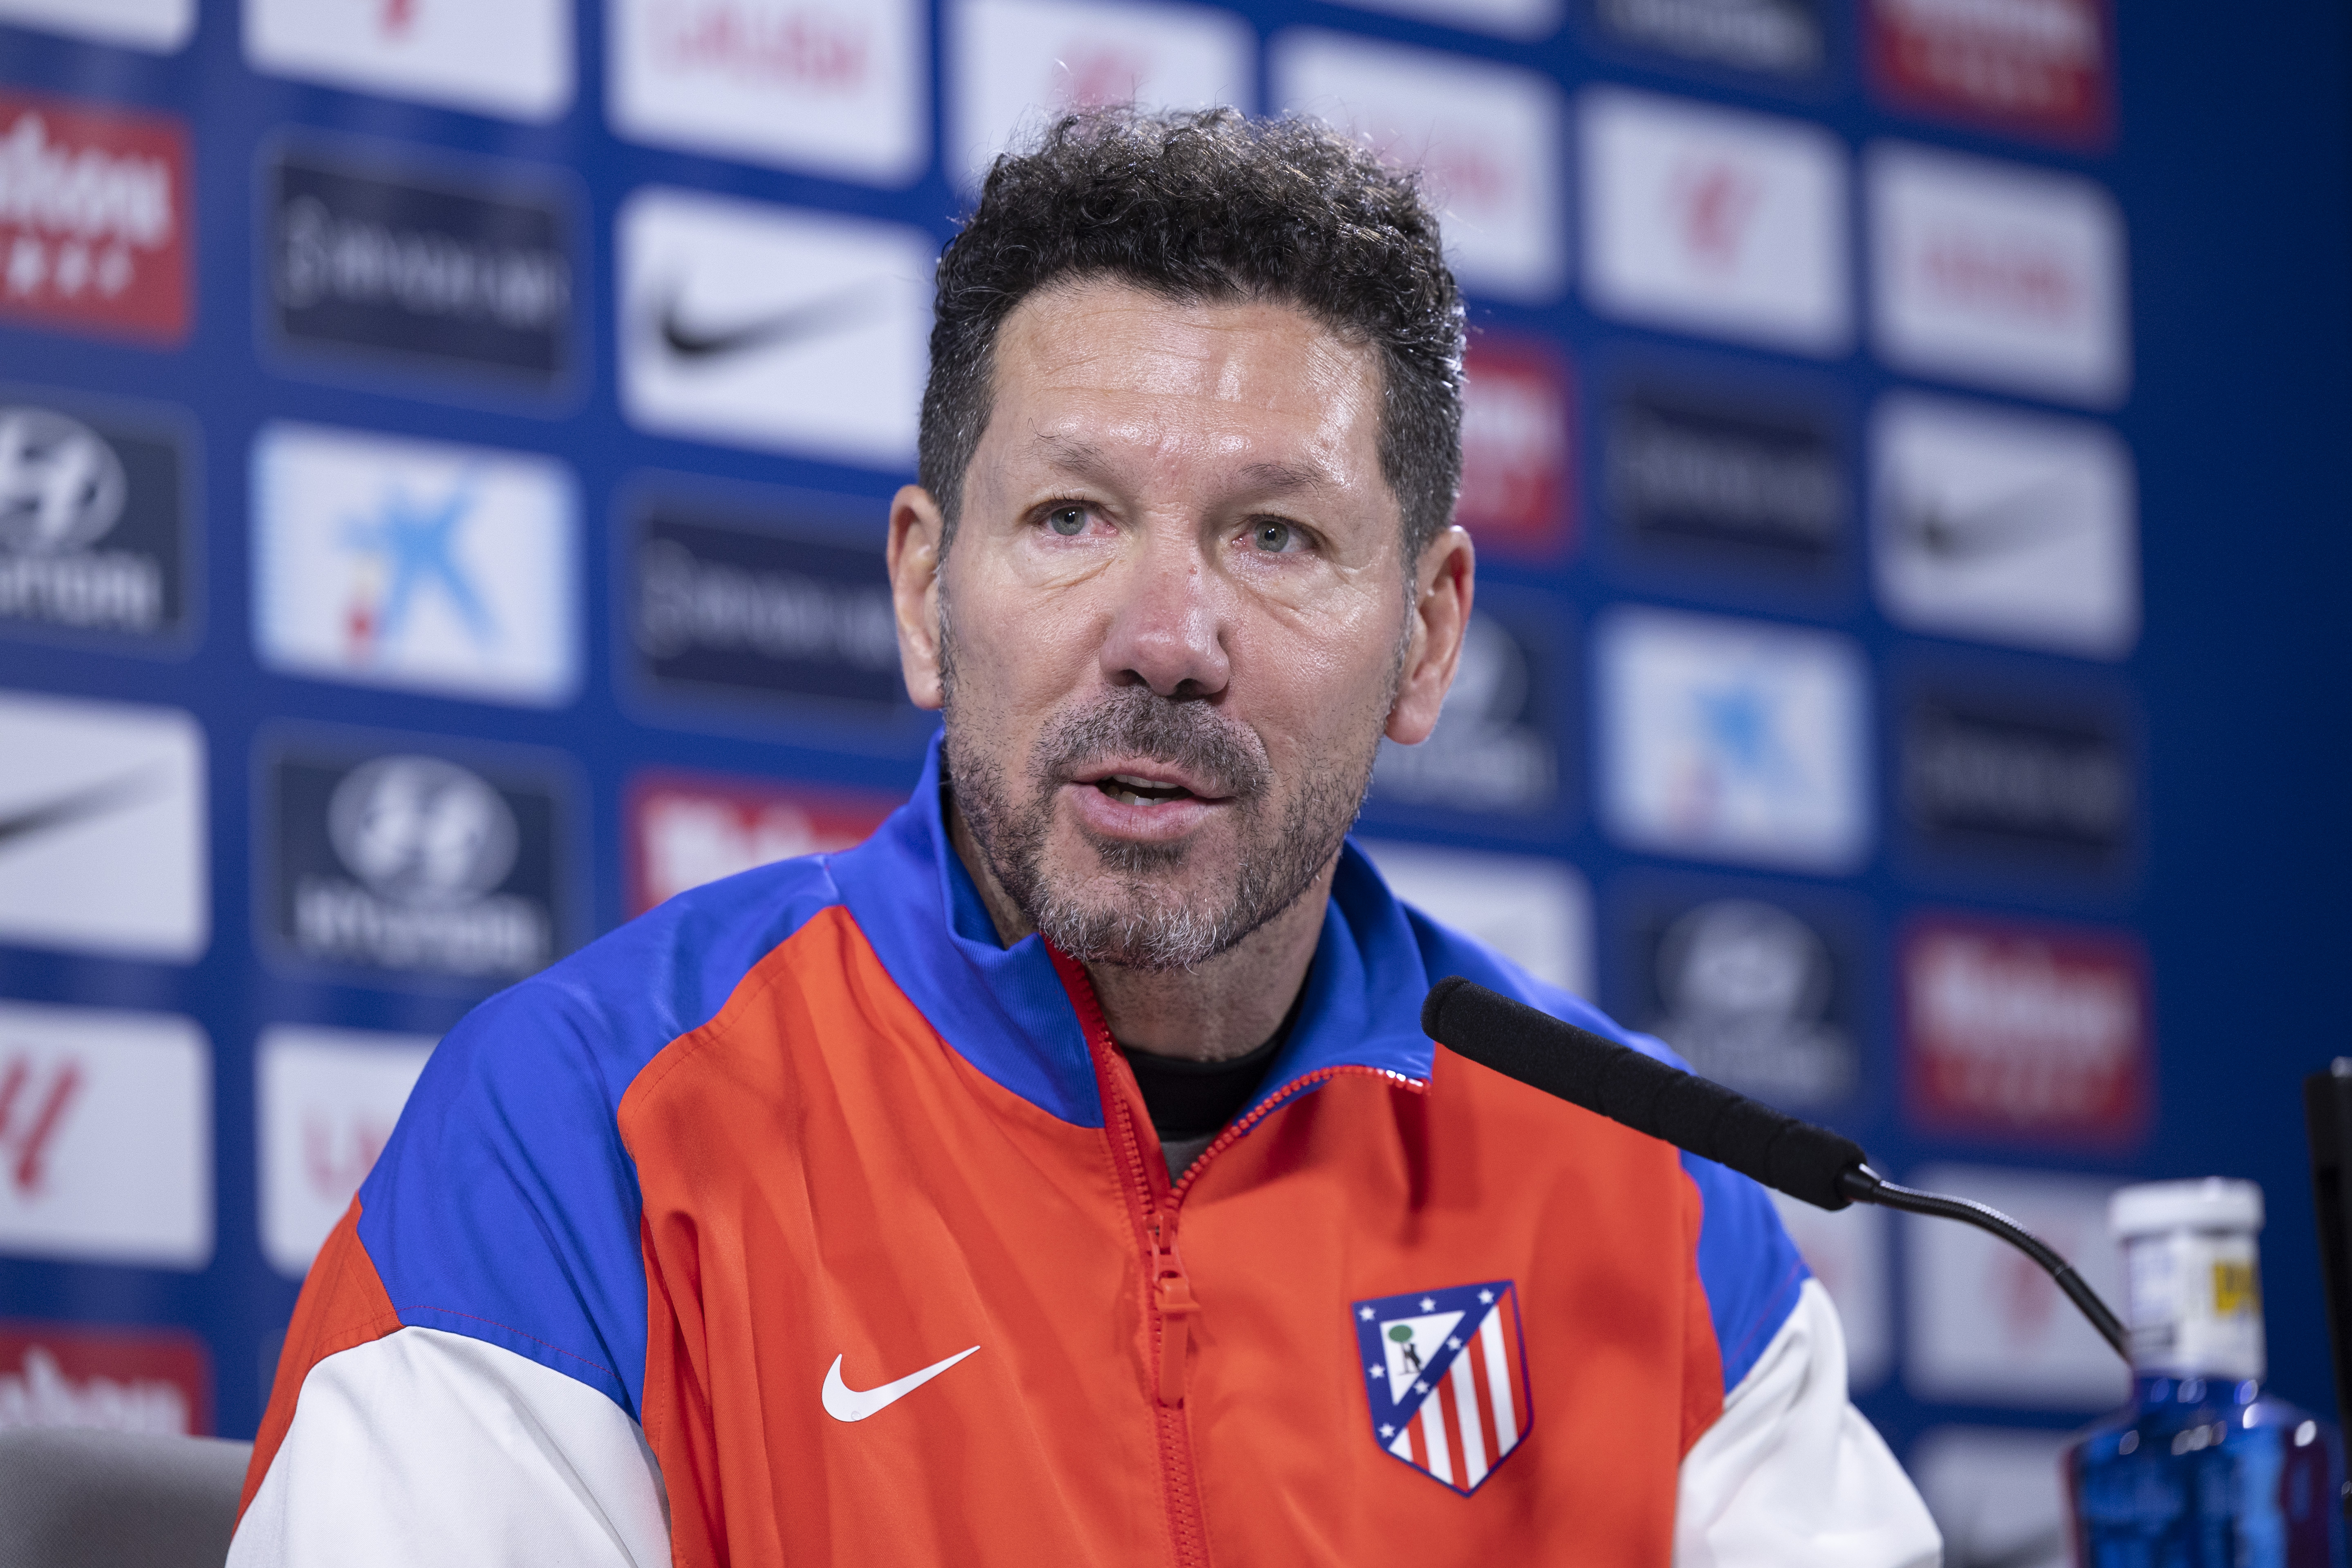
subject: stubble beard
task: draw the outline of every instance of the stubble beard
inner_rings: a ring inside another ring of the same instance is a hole
[[[1017,795],[957,697],[953,635],[941,605],[940,649],[947,770],[957,805],[999,885],[1039,933],[1074,959],[1153,973],[1193,969],[1232,948],[1297,902],[1333,858],[1363,807],[1376,754],[1377,731],[1353,754],[1310,759],[1286,807],[1273,813],[1274,773],[1255,735],[1202,700],[1170,700],[1139,684],[1109,689],[1097,700],[1052,716],[1031,749],[1024,792]],[[1080,830],[1096,871],[1057,877],[1046,865],[1059,784],[1093,759],[1144,755],[1179,766],[1233,801],[1239,820],[1234,875],[1224,887],[1185,896],[1173,884],[1196,854],[1191,843],[1138,843],[1102,839]],[[1111,890],[1084,893],[1073,883],[1107,881]]]

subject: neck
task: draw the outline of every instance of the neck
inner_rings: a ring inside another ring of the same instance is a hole
[[[1085,964],[1113,1039],[1129,1049],[1192,1060],[1223,1062],[1246,1054],[1273,1037],[1298,994],[1316,950],[1337,862],[1335,858],[1295,903],[1232,948],[1194,968],[1150,972],[1103,962]],[[1034,925],[1003,889],[951,798],[945,805],[951,842],[980,892],[1000,941],[1007,947],[1034,932]]]

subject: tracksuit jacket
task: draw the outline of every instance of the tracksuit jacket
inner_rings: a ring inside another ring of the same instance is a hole
[[[1082,970],[1034,936],[1004,948],[944,828],[937,747],[914,798],[859,848],[779,863],[687,893],[475,1009],[437,1047],[388,1145],[307,1277],[255,1451],[231,1563],[1067,1564],[1933,1563],[1937,1537],[1899,1468],[1848,1402],[1836,1317],[1754,1184],[1494,1074],[1424,1037],[1417,1020],[1429,984],[1457,973],[1651,1051],[1588,1005],[1398,902],[1352,844],[1344,851],[1297,1021],[1253,1104],[1175,1181]]]

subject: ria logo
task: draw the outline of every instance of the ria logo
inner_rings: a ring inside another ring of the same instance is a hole
[[[346,867],[373,891],[393,902],[414,908],[446,908],[478,899],[504,880],[515,859],[519,838],[514,819],[499,795],[478,775],[440,759],[417,754],[381,758],[355,769],[335,791],[329,808],[329,830],[335,850]]]

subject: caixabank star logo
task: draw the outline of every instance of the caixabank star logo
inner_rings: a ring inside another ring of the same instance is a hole
[[[1532,1418],[1515,1284],[1508,1280],[1492,1280],[1356,1301],[1350,1307],[1367,1383],[1372,1436],[1387,1452],[1465,1496],[1471,1495],[1527,1436]]]

